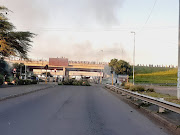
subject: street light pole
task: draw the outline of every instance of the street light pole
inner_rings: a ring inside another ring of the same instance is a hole
[[[26,69],[27,71],[26,66],[25,64],[25,66],[25,81],[27,78]]]
[[[133,57],[133,86],[134,84],[134,72],[135,60],[135,37],[136,33],[134,32],[130,32],[134,34],[134,44]]]
[[[102,84],[102,75],[104,74],[102,73],[102,69],[101,69],[101,72],[100,72],[100,84]],[[103,50],[100,51],[102,52],[102,58],[101,58],[103,63]],[[101,66],[102,66],[102,63]],[[101,68],[103,68],[101,67]]]
[[[179,33],[178,38],[178,74],[177,77],[178,75],[177,84],[177,98],[180,99],[180,1],[179,3],[179,26],[178,33],[179,31],[178,35]]]

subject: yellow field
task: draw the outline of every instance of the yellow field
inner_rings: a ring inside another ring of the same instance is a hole
[[[174,68],[166,71],[162,71],[150,73],[144,74],[136,74],[135,77],[135,82],[140,83],[148,83],[163,84],[173,84],[177,83],[177,68]]]
[[[161,71],[152,73],[142,74],[136,74],[136,76],[159,76],[172,75],[177,75],[177,68],[172,68],[174,69],[171,69],[167,71]]]

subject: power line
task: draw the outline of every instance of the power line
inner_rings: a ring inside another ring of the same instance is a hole
[[[141,28],[139,32],[143,30],[145,26],[148,22],[150,18],[155,7],[157,2],[157,0],[155,0],[155,1],[151,10],[145,23],[142,28]]]

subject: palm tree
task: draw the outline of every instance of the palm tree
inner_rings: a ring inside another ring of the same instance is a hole
[[[1,57],[18,56],[22,58],[27,58],[27,54],[31,45],[32,40],[31,39],[36,35],[28,31],[24,32],[20,31],[15,31],[15,27],[9,20],[6,16],[9,13],[7,12],[12,12],[5,7],[3,6],[0,6],[0,55]]]

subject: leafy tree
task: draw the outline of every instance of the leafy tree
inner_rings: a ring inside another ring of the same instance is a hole
[[[131,75],[132,72],[132,68],[128,62],[124,61],[125,60],[112,59],[109,64],[109,65],[111,68],[111,70],[116,71],[114,72],[118,75],[122,74],[120,75]]]
[[[109,66],[112,68],[110,69],[114,71],[116,67],[118,60],[119,59],[111,59],[110,64],[109,62]]]
[[[47,72],[47,77],[53,77],[53,74],[52,76],[50,72]],[[43,73],[42,74],[42,75],[46,76],[46,72],[45,72]]]
[[[23,73],[25,73],[25,65],[22,63],[18,64],[20,63],[14,63],[11,70],[12,72],[15,67],[16,71],[16,77],[19,78],[19,76]]]
[[[19,31],[15,31],[15,27],[9,20],[6,16],[8,12],[10,12],[6,7],[0,6],[0,55],[1,57],[18,56],[22,58],[27,58],[27,54],[31,45],[32,40],[31,39],[36,35],[32,33],[27,31],[25,32]]]
[[[4,75],[8,75],[9,77],[10,73],[9,70],[10,72],[9,66],[6,61],[5,62],[3,58],[0,58],[0,74],[4,76]]]
[[[7,62],[3,60],[5,59],[1,58],[0,59],[0,85],[2,85],[4,81],[8,79],[11,75],[9,66]]]

